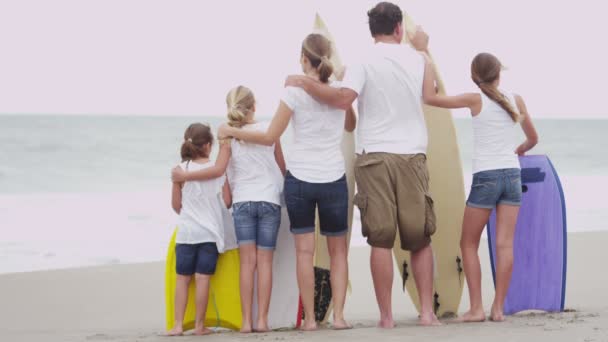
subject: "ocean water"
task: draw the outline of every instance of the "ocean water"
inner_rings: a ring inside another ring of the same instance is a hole
[[[206,122],[216,129],[223,118],[209,117],[76,116],[42,115],[13,116],[0,116],[0,273],[17,272],[105,264],[143,262],[163,259],[176,218],[170,207],[170,169],[179,162],[179,150],[185,128],[192,122]],[[539,145],[531,153],[549,155],[560,175],[565,190],[568,213],[568,229],[572,232],[608,229],[608,202],[604,200],[608,190],[608,154],[605,150],[608,128],[608,120],[544,120],[535,120],[541,138]],[[467,190],[471,179],[472,136],[469,119],[457,119],[456,124]],[[363,244],[356,219],[352,245]],[[283,139],[288,152],[290,138],[288,133]]]

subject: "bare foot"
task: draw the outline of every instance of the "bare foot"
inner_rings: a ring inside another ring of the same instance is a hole
[[[384,329],[391,329],[395,327],[395,325],[393,319],[381,319],[378,323],[378,327]]]
[[[467,312],[457,319],[456,318],[455,322],[464,323],[480,322],[484,322],[486,319],[485,312],[484,314],[483,310],[477,311],[472,311],[472,310]]]
[[[347,323],[344,319],[334,319],[333,322],[332,329],[337,330],[345,330],[352,329],[352,326]]]
[[[428,314],[426,315],[421,315],[418,322],[418,325],[423,326],[441,326],[442,324],[437,318],[435,314]]]
[[[491,321],[496,322],[501,322],[505,321],[504,313],[503,312],[502,308],[498,308],[494,305],[493,305],[491,310],[490,319]]]
[[[266,319],[258,319],[257,322],[256,327],[254,330],[254,332],[261,332],[261,333],[265,332],[269,332],[270,330]]]
[[[492,313],[489,318],[491,322],[504,322],[505,320],[504,314],[500,312],[496,313]]]
[[[194,333],[194,335],[199,336],[208,335],[213,333],[213,331],[209,329],[202,327],[204,328],[195,328]]]
[[[166,332],[165,336],[182,336],[183,334],[183,328],[180,326],[175,326],[174,328],[167,332]]]
[[[317,325],[315,321],[309,322],[305,320],[304,324],[300,327],[300,330],[305,331],[312,331],[317,330]]]
[[[240,328],[240,333],[251,333],[252,331],[252,327],[251,323],[243,323],[241,329]]]

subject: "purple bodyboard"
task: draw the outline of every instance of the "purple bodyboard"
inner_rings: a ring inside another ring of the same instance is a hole
[[[550,160],[544,155],[519,157],[522,170],[522,203],[518,218],[514,240],[514,260],[512,277],[506,299],[504,308],[506,315],[528,310],[540,310],[550,312],[559,312],[564,310],[566,283],[567,249],[566,211],[563,191],[559,178]],[[495,282],[495,267],[496,211],[494,210],[488,223],[488,239],[493,277]]]

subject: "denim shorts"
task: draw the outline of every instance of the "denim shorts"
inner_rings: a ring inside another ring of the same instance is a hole
[[[217,262],[219,255],[216,244],[212,242],[206,242],[208,243],[190,244],[176,244],[175,248],[176,260],[176,273],[180,275],[189,276],[195,273],[199,274],[212,275],[215,273]]]
[[[285,200],[290,220],[291,228],[291,232],[295,234],[303,234],[310,233],[315,231],[315,210],[318,209],[320,224],[320,231],[323,236],[341,236],[347,233],[348,229],[347,219],[348,213],[348,189],[345,175],[336,181],[328,183],[311,183],[300,180],[296,178],[289,172],[287,172],[284,189]]]
[[[257,244],[258,249],[275,250],[281,218],[281,207],[276,204],[268,202],[239,202],[233,204],[233,216],[235,229],[237,240],[239,245],[248,244]]]
[[[510,168],[508,169],[501,169],[478,172],[473,175],[473,180],[470,194],[466,206],[485,209],[492,209],[500,204],[516,206],[520,206],[522,195],[521,170],[516,168]]]

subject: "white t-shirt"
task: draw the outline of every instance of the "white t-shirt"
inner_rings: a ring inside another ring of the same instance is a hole
[[[250,201],[257,202],[263,201],[281,205],[280,196],[283,184],[283,177],[274,156],[275,146],[267,146],[250,143],[233,139],[231,143],[232,154],[227,171],[228,178],[232,193],[233,203],[246,202]],[[261,122],[246,125],[241,129],[266,132],[269,126],[269,122]]]
[[[474,135],[473,168],[473,173],[484,171],[501,169],[516,168],[520,168],[519,159],[515,152],[517,145],[516,134],[518,125],[501,106],[481,92],[482,105],[482,109],[480,113],[472,118],[473,131]],[[503,92],[507,97],[517,112],[517,106],[513,94]]]
[[[287,87],[281,99],[292,111],[293,142],[287,156],[287,169],[298,179],[312,183],[326,183],[335,181],[341,178],[345,173],[344,159],[341,150],[341,141],[344,131],[345,111],[318,102],[301,88]],[[331,87],[340,87],[338,82],[332,82]]]
[[[222,188],[226,177],[222,177],[201,181],[189,181],[185,183],[182,189],[182,207],[179,215],[178,224],[178,230],[176,238],[176,243],[188,244],[196,244],[208,242],[215,242],[219,252],[234,248],[233,236],[233,232],[225,231],[226,225],[226,214],[227,210],[222,196]],[[179,165],[183,170],[192,171],[196,171],[213,166],[215,162],[210,161],[204,164],[200,164],[193,162],[184,162]]]
[[[377,43],[363,54],[360,62],[348,67],[345,73],[345,77],[342,83],[342,87],[354,90],[358,95],[358,106],[359,112],[357,153],[368,152],[385,152],[399,154],[409,154],[426,153],[428,140],[425,120],[422,108],[422,89],[425,65],[425,61],[422,55],[409,46],[401,44]]]

